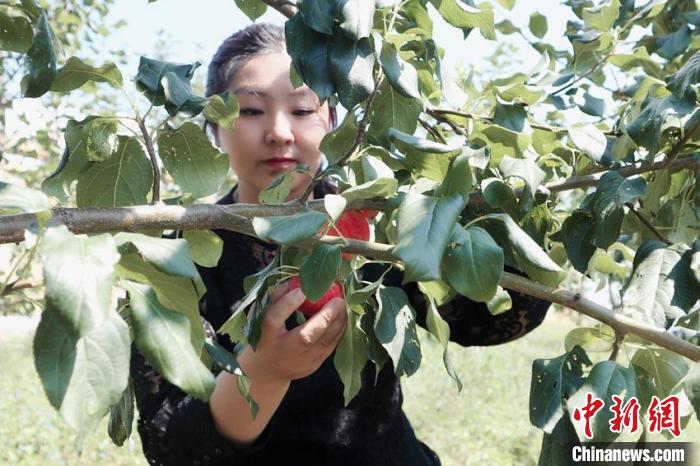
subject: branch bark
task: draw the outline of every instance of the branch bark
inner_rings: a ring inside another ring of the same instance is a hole
[[[261,0],[266,4],[279,12],[288,18],[291,18],[296,13],[297,9],[294,3],[287,0]]]
[[[177,229],[181,230],[204,229],[227,229],[249,235],[255,236],[249,217],[288,214],[302,207],[286,206],[282,207],[253,204],[236,204],[231,206],[221,205],[197,205],[186,207],[159,205],[104,209],[60,209],[54,212],[50,225],[65,224],[75,233],[93,233],[119,231],[136,231],[148,229]],[[560,304],[580,312],[609,325],[621,334],[630,333],[638,335],[654,343],[695,361],[700,361],[700,347],[668,334],[661,329],[641,323],[623,315],[618,314],[571,291],[556,289],[539,284],[520,276],[505,272],[499,283],[502,287]],[[300,244],[309,247],[318,242],[340,245],[346,251],[397,263],[401,260],[393,254],[393,246],[386,244],[367,242],[330,236],[316,236]],[[23,238],[24,231],[35,219],[33,214],[3,216],[4,221],[12,216],[12,220],[0,222],[0,243]],[[384,201],[365,201],[352,201],[348,207],[354,209],[372,209],[383,205]],[[323,210],[323,200],[309,201],[309,207],[319,210]]]

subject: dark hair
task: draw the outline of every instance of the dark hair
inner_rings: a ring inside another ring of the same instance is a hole
[[[224,92],[228,89],[236,74],[244,64],[256,56],[273,53],[286,53],[286,43],[284,31],[282,27],[269,23],[254,23],[234,33],[224,40],[214,55],[208,67],[206,90],[207,97]],[[331,127],[335,128],[337,121],[336,108],[330,108],[330,119]],[[216,125],[210,125],[216,130]]]

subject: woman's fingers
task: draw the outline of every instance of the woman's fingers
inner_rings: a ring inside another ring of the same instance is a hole
[[[280,283],[275,286],[271,292],[270,299],[270,303],[274,303],[276,302],[289,291],[289,286],[290,280],[286,280]]]
[[[337,330],[338,326],[342,328],[347,320],[345,300],[339,298],[334,298],[325,305],[318,313],[313,316],[302,325],[297,327],[290,332],[292,338],[298,338],[301,344],[309,348],[316,344],[334,325]]]
[[[299,308],[306,298],[300,287],[282,295],[275,301],[270,304],[265,312],[263,319],[264,324],[275,328],[284,327],[285,322],[293,312]]]

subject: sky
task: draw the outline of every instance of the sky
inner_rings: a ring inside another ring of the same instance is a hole
[[[135,72],[140,55],[152,55],[156,47],[157,31],[163,29],[172,40],[171,48],[163,53],[168,56],[170,61],[183,62],[201,61],[203,65],[197,72],[204,75],[209,61],[219,44],[233,32],[252,22],[236,8],[234,0],[199,0],[195,8],[190,0],[159,0],[151,4],[144,0],[118,0],[111,13],[113,20],[125,19],[128,25],[110,37],[109,44],[126,52],[132,56],[131,68]],[[483,58],[495,50],[497,42],[484,39],[475,31],[471,33],[468,39],[464,40],[461,31],[449,25],[430,7],[434,23],[434,36],[437,43],[446,48],[445,63],[451,69],[461,62],[466,66],[488,66]],[[548,16],[549,29],[543,40],[559,48],[569,47],[568,41],[564,36],[566,21],[570,18],[571,12],[557,0],[519,0],[510,12],[497,5],[497,21],[506,17],[517,27],[522,27],[527,35],[530,14],[536,10]],[[535,65],[541,56],[533,49],[525,45],[524,40],[516,35],[504,36],[504,40],[515,43],[521,48],[518,57],[522,64]],[[267,13],[257,20],[283,25],[286,17],[268,7]]]

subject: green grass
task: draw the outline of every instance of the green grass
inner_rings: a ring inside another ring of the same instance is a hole
[[[464,384],[463,392],[458,395],[456,386],[444,370],[441,348],[421,330],[421,338],[424,363],[419,371],[411,377],[403,380],[405,410],[419,438],[438,452],[444,466],[479,465],[536,465],[543,433],[529,424],[528,409],[531,364],[534,359],[555,357],[563,353],[563,337],[574,324],[558,320],[545,324],[521,339],[502,346],[464,348],[450,343],[452,361]],[[147,465],[141,454],[141,447],[136,431],[125,447],[114,447],[106,433],[106,419],[88,440],[81,457],[75,453],[73,445],[74,432],[63,423],[56,411],[48,404],[35,371],[31,353],[31,341],[27,339],[0,340],[0,465],[108,465],[112,466]],[[700,438],[700,424],[694,419],[682,435],[685,440]]]

